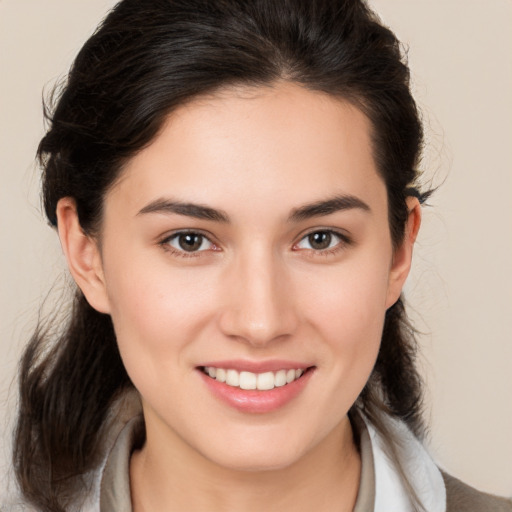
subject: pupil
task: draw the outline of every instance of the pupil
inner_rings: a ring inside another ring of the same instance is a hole
[[[309,241],[312,247],[319,250],[325,249],[329,247],[331,242],[332,237],[330,233],[326,232],[317,232],[309,235]]]
[[[188,252],[191,252],[199,249],[202,243],[202,235],[192,234],[183,234],[179,236],[179,244],[182,249]]]

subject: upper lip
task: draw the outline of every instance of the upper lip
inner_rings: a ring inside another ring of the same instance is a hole
[[[299,369],[305,370],[313,365],[297,361],[285,360],[277,360],[255,361],[236,359],[238,360],[232,360],[212,361],[204,363],[199,367],[210,367],[226,369],[233,369],[239,371],[247,371],[253,373],[275,372],[280,370]]]

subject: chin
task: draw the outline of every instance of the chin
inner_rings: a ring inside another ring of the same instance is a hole
[[[265,472],[282,470],[291,466],[302,457],[295,450],[294,453],[283,453],[265,449],[256,453],[243,450],[239,452],[230,453],[228,456],[213,457],[209,459],[214,463],[229,470],[244,472]]]
[[[239,436],[227,434],[224,439],[211,440],[203,450],[199,449],[205,457],[215,464],[230,470],[252,472],[275,471],[287,468],[293,465],[303,458],[315,444],[313,440],[304,435],[304,431],[300,432],[302,435],[296,437],[287,429],[276,432],[271,429],[265,432],[245,432]]]

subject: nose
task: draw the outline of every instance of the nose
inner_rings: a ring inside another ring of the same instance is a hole
[[[220,328],[225,335],[248,343],[255,347],[264,347],[274,340],[286,338],[294,333],[298,324],[298,317],[294,302],[290,277],[287,274],[284,262],[268,253],[253,253],[249,255],[238,258],[226,272],[225,279],[223,307],[220,316]]]

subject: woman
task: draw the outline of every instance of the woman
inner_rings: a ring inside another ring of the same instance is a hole
[[[38,331],[24,354],[21,377],[21,404],[15,444],[15,465],[22,494],[39,510],[302,510],[510,510],[510,503],[479,494],[439,471],[422,447],[421,386],[414,365],[415,343],[400,299],[421,217],[416,167],[421,145],[421,127],[396,39],[359,1],[292,1],[286,2],[125,0],[118,5],[81,51],[51,116],[52,126],[40,144],[45,208],[50,222],[57,227],[69,268],[79,288],[70,321],[56,342]]]

